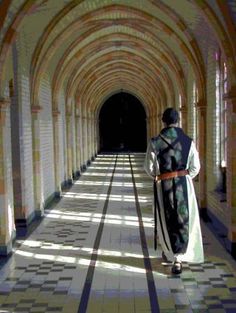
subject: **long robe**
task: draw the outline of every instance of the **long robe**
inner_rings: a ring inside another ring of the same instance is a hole
[[[204,257],[198,207],[194,188],[192,180],[199,172],[200,168],[199,156],[194,143],[187,135],[185,135],[181,128],[175,127],[168,127],[163,129],[159,135],[151,139],[147,149],[144,167],[147,174],[153,178],[158,175],[164,173],[183,170],[188,170],[188,175],[160,181],[154,182],[154,208],[157,219],[157,231],[159,240],[161,247],[167,258],[171,261],[178,260],[193,263],[200,263],[204,262]]]

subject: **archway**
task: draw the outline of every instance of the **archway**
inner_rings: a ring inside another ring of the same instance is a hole
[[[99,119],[100,146],[100,150],[104,152],[118,151],[143,152],[146,150],[147,141],[146,120],[146,114],[142,103],[134,96],[128,93],[121,92],[112,96],[107,100],[105,102],[100,110]]]

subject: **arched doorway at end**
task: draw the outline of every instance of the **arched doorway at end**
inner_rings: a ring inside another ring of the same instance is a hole
[[[147,140],[146,113],[142,103],[134,96],[125,92],[121,92],[113,95],[105,101],[100,111],[99,118],[100,149],[101,152],[146,152]]]

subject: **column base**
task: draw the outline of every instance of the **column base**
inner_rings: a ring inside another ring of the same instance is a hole
[[[16,236],[19,237],[25,237],[27,236],[37,227],[41,220],[42,216],[42,212],[39,210],[37,210],[29,215],[27,218],[16,219],[15,221],[16,229]]]
[[[226,226],[209,210],[208,211],[208,217],[210,220],[209,224],[208,225],[209,229],[211,230],[213,234],[216,238],[221,244],[236,261],[236,242],[233,242],[229,240],[228,235],[228,230]],[[217,233],[216,231],[217,229]]]
[[[60,199],[62,196],[62,191],[56,191],[55,193],[55,197],[56,199]]]
[[[90,166],[91,164],[91,160],[88,160],[87,162],[87,166]]]
[[[81,174],[79,170],[74,172],[73,173],[73,179],[76,180],[81,176]]]
[[[36,212],[33,212],[26,218],[17,219],[15,220],[16,230],[17,237],[24,237],[29,234],[29,231],[30,225],[36,218]]]
[[[74,185],[73,184],[73,178],[69,178],[67,181],[67,185],[70,186]]]
[[[232,257],[236,260],[236,242],[231,242],[231,253]]]
[[[209,215],[208,216],[208,212],[207,208],[200,208],[199,213],[200,216],[205,223],[212,222],[212,221]]]
[[[86,171],[87,167],[87,165],[83,164],[81,167],[81,172],[82,172]]]
[[[44,216],[44,212],[41,210],[36,210],[35,213],[35,217],[36,219],[40,219]]]
[[[5,257],[10,256],[12,253],[12,244],[16,236],[16,232],[14,231],[12,231],[11,239],[10,239],[8,243],[4,244],[0,244],[0,256]],[[1,262],[0,264],[1,266]]]
[[[6,257],[10,255],[11,253],[12,255],[12,242],[10,242],[6,245],[0,245],[0,256]]]

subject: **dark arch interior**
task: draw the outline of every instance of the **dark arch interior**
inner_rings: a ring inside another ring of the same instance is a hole
[[[100,112],[99,119],[100,143],[100,150],[103,152],[119,151],[142,152],[146,151],[146,114],[142,103],[134,96],[128,93],[121,92],[110,97],[103,105]]]

